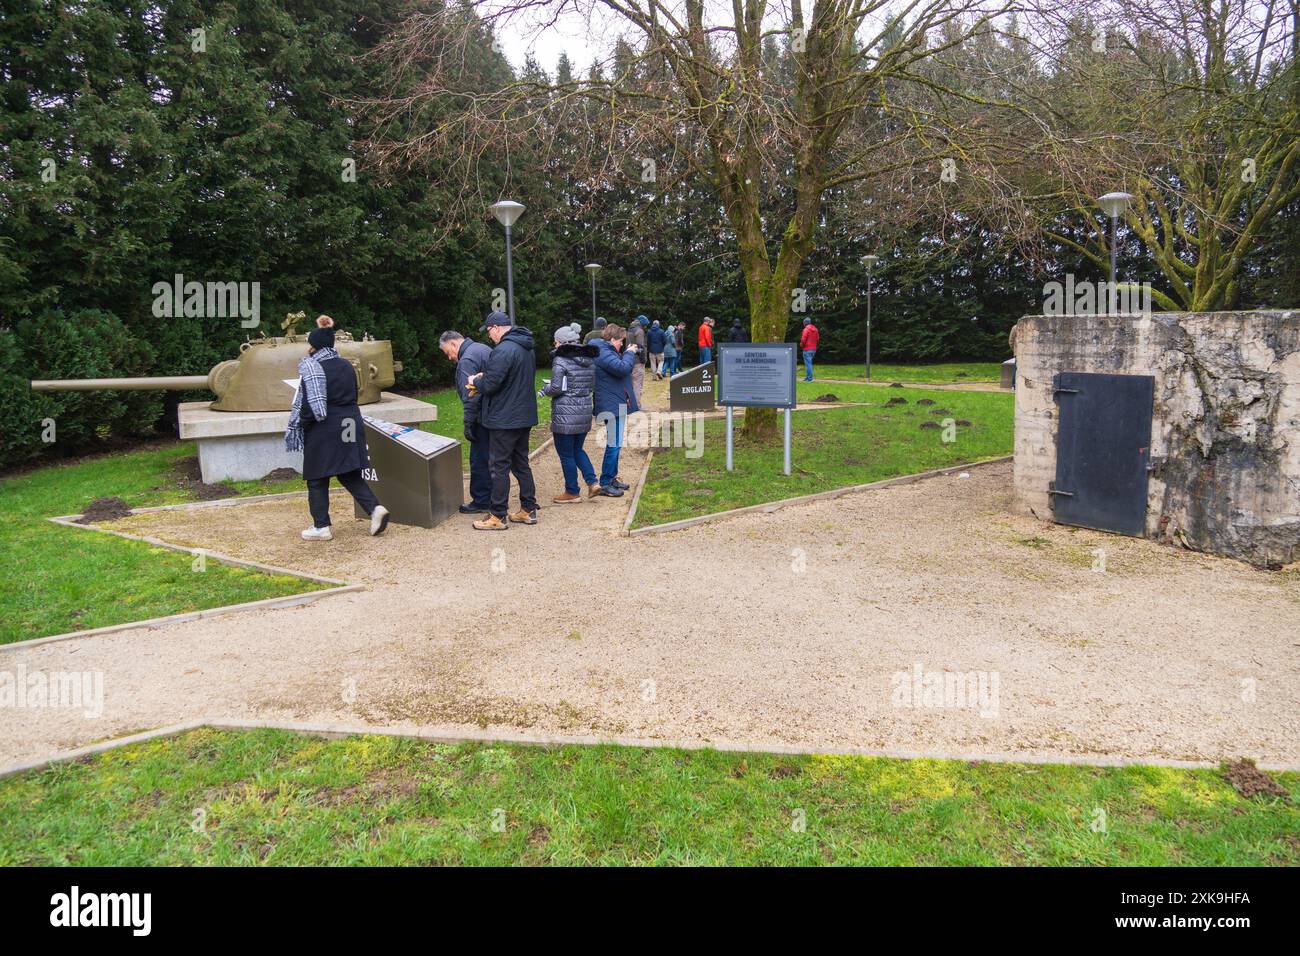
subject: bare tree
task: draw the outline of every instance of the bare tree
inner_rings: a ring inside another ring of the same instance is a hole
[[[1169,291],[1153,290],[1153,297],[1163,308],[1197,310],[1235,307],[1242,267],[1270,220],[1300,197],[1300,75],[1297,57],[1297,0],[1094,0],[1072,11],[1072,19],[1059,29],[1050,57],[1057,67],[1050,100],[1035,105],[1046,134],[1040,142],[1046,163],[1060,175],[1062,208],[1090,227],[1082,243],[1058,232],[1052,235],[1106,268],[1108,240],[1096,213],[1095,196],[1119,188],[1136,196],[1125,219],[1159,267]]]
[[[969,94],[944,84],[941,70],[929,68],[990,27],[993,17],[1010,9],[1013,0],[789,0],[788,8],[760,0],[738,0],[706,6],[703,0],[509,0],[499,3],[464,1],[480,15],[471,18],[462,7],[436,5],[415,11],[378,52],[391,64],[392,87],[383,95],[361,105],[379,131],[371,145],[382,163],[410,165],[436,160],[444,174],[457,178],[464,208],[448,211],[449,217],[480,215],[488,200],[477,171],[483,155],[527,154],[536,162],[549,162],[560,133],[584,130],[588,147],[568,172],[597,188],[642,188],[650,201],[684,175],[699,177],[713,188],[732,232],[747,292],[754,341],[783,339],[803,264],[813,248],[825,190],[904,168],[927,167],[930,182],[941,182],[940,159],[970,159],[977,148],[959,142],[966,130],[937,121],[937,103],[971,100]],[[492,41],[486,25],[538,13],[553,17],[576,14],[618,23],[624,42],[602,68],[566,84],[509,78],[487,86],[467,72],[477,46]],[[774,412],[753,409],[745,418],[746,436],[770,438],[777,432]],[[645,160],[665,153],[670,167],[645,177]],[[863,114],[882,116],[877,136],[861,135]]]

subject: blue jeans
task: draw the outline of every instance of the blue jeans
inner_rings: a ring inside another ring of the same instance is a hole
[[[813,381],[813,361],[816,350],[805,350],[802,353],[806,371],[805,381],[809,382]]]
[[[607,420],[606,433],[606,444],[599,481],[601,488],[608,488],[617,477],[619,465],[619,459],[624,437],[625,416],[619,415]]]
[[[578,473],[580,469],[585,482],[589,485],[596,483],[597,477],[589,457],[583,447],[588,432],[577,434],[554,434],[554,444],[561,463],[566,493],[579,494]]]
[[[664,375],[669,376],[675,373],[676,369],[676,365],[678,360],[676,355],[666,356],[663,371]]]
[[[712,359],[712,347],[706,346],[701,346],[699,351],[700,353],[700,357],[699,364],[708,364]]]

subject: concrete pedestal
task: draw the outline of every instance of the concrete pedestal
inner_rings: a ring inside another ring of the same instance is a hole
[[[202,481],[209,483],[228,480],[257,480],[279,468],[288,467],[302,473],[302,453],[288,453],[284,447],[284,435],[290,415],[288,411],[254,412],[224,412],[211,410],[209,402],[181,403],[178,414],[180,439],[197,441]],[[437,408],[433,404],[384,392],[380,402],[360,406],[364,415],[400,424],[412,425],[437,419]]]

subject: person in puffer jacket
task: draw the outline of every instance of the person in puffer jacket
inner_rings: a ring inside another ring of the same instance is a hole
[[[595,376],[594,361],[598,350],[594,344],[582,344],[578,333],[569,325],[555,331],[551,376],[538,394],[552,399],[551,429],[564,476],[565,492],[551,499],[557,504],[575,503],[582,500],[578,482],[579,470],[588,488],[588,497],[594,497],[601,491],[592,462],[583,447],[592,425]]]

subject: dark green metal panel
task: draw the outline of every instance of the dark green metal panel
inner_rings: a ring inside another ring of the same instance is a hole
[[[1145,376],[1063,372],[1054,377],[1054,389],[1058,412],[1056,477],[1049,490],[1056,522],[1137,536],[1145,534],[1154,387],[1154,378]]]

